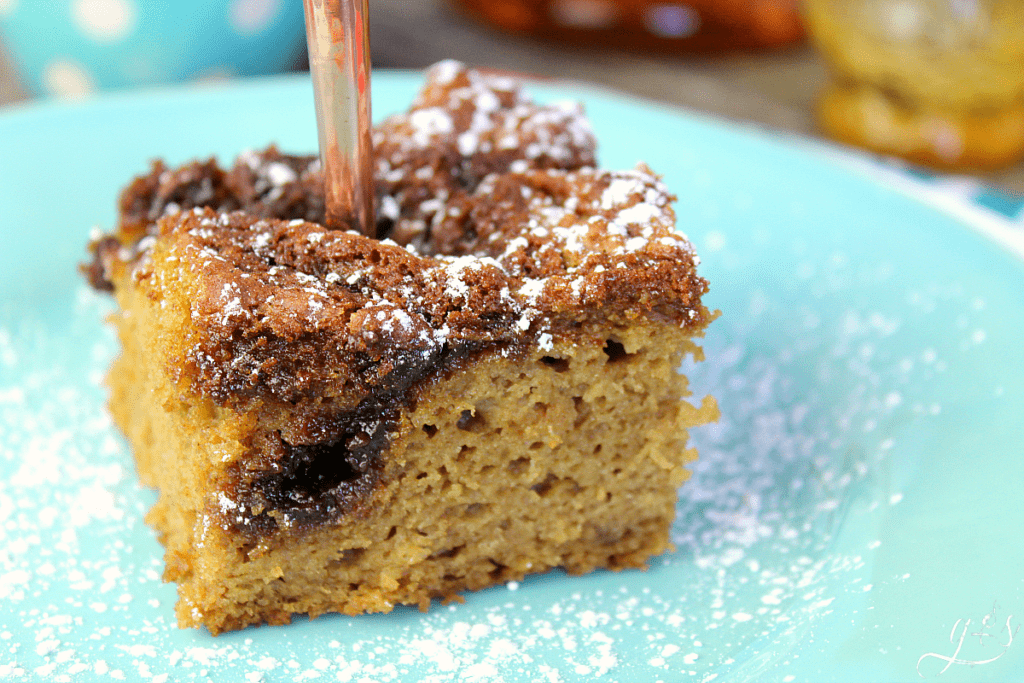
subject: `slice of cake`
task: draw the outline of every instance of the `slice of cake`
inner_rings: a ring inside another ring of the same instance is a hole
[[[210,161],[171,170],[158,163],[123,193],[119,230],[93,243],[92,282],[113,291],[120,309],[114,319],[124,350],[110,371],[111,411],[132,445],[142,481],[159,489],[159,500],[148,516],[166,548],[166,579],[179,583],[179,625],[207,627],[213,634],[264,622],[286,624],[294,614],[381,612],[400,604],[420,605],[561,566],[574,575],[600,568],[640,567],[668,547],[678,488],[688,476],[687,429],[717,416],[713,400],[692,406],[679,365],[714,316],[700,302],[707,289],[690,243],[675,230],[671,195],[647,167],[621,172],[594,170],[594,139],[578,107],[535,105],[509,80],[488,78],[450,62],[435,66],[410,112],[386,120],[375,132],[380,240],[322,228],[323,200],[317,160],[269,151],[244,154],[229,171]]]

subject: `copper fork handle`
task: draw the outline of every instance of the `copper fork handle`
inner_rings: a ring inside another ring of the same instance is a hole
[[[373,173],[370,98],[370,63],[368,29],[368,0],[304,0],[310,69],[313,82],[321,162],[325,186],[326,227],[355,229],[370,237],[375,237]]]

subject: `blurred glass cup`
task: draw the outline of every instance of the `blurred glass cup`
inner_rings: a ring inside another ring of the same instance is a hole
[[[805,0],[804,11],[809,34],[829,64],[832,80],[818,102],[818,122],[826,133],[839,140],[939,168],[954,169],[990,169],[1004,166],[1024,157],[1024,3],[1020,0]]]
[[[302,2],[291,0],[0,0],[0,38],[25,88],[35,95],[77,96],[96,91],[189,80],[265,74],[285,71],[299,66],[306,46]]]

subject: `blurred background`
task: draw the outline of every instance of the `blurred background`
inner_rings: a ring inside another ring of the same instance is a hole
[[[1024,0],[568,0],[369,0],[374,68],[421,68],[449,56],[473,65],[545,78],[585,81],[654,100],[791,133],[830,138],[923,165],[935,173],[973,177],[1018,197],[1024,190]],[[33,99],[88,96],[92,93],[180,81],[207,81],[305,69],[305,41],[301,0],[0,0],[0,106]]]

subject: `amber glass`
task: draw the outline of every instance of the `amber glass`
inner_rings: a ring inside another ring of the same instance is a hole
[[[819,101],[818,114],[822,129],[838,139],[934,166],[955,169],[986,169],[1008,164],[1024,156],[1024,3],[1019,0],[805,0],[807,26],[830,67],[833,79]]]
[[[690,0],[686,2],[674,2],[642,0],[454,0],[456,4],[475,17],[507,31],[552,40],[599,47],[613,47],[645,52],[678,52],[687,53],[768,48],[794,42],[804,37],[797,0]]]

